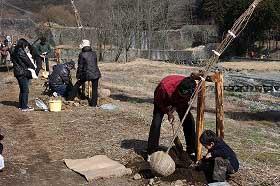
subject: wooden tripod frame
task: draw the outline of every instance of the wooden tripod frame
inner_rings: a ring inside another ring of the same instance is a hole
[[[216,111],[216,133],[219,138],[222,139],[224,138],[224,117],[223,98],[224,94],[223,90],[223,73],[220,71],[216,71],[214,75],[207,76],[206,80],[204,81],[198,94],[197,103],[197,109],[196,130],[196,152],[197,156],[196,159],[199,160],[202,158],[202,145],[199,140],[200,137],[204,129],[204,122],[203,124],[204,116],[205,104],[206,90],[206,81],[213,82],[215,83],[215,89]],[[192,73],[190,77],[196,80],[200,80],[203,73],[204,72],[199,72],[201,73]]]

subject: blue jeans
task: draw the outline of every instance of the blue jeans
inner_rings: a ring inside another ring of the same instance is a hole
[[[54,87],[52,86],[50,86],[51,90],[52,90],[59,94],[59,96],[65,96],[67,92],[67,85],[63,84],[64,85],[58,85]]]
[[[73,86],[71,82],[70,84],[66,85],[67,84],[55,85],[50,84],[49,86],[51,90],[57,93],[59,94],[57,95],[67,98],[69,94],[69,93],[72,89]]]
[[[27,109],[28,107],[28,101],[29,89],[30,79],[29,79],[25,77],[17,77],[17,78],[19,85],[20,90],[19,97],[19,108],[23,109]]]

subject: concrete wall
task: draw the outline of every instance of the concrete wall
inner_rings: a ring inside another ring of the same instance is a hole
[[[20,38],[25,38],[30,41],[34,41],[37,34],[36,33],[36,29],[35,24],[32,20],[28,19],[12,19],[0,18],[0,34],[1,36],[6,35],[13,37],[12,39],[16,40]]]
[[[217,31],[216,27],[207,25],[187,25],[180,29],[176,30],[172,30],[156,31],[152,33],[151,44],[151,59],[154,60],[171,61],[181,63],[198,60],[199,59],[206,59],[209,55],[209,46],[202,50],[190,51],[183,50],[185,49],[194,46],[211,42],[215,42],[217,37]],[[52,46],[62,45],[73,46],[73,49],[66,48],[62,50],[62,58],[67,59],[75,59],[80,51],[77,47],[82,39],[88,39],[92,42],[92,46],[95,47],[97,43],[97,30],[94,28],[85,28],[81,29],[74,27],[63,27],[55,25],[51,25],[43,27],[33,22],[29,19],[1,19],[0,25],[2,34],[14,35],[16,38],[24,37],[32,43],[36,39],[42,35],[47,35],[49,41]],[[128,53],[129,60],[137,57],[148,58],[148,32],[142,32],[139,39],[134,38],[132,48]],[[113,49],[114,50],[107,50],[103,52],[103,57],[105,61],[113,61],[116,55],[117,51]],[[125,61],[124,51],[120,57],[120,61]]]
[[[208,50],[206,47],[199,51],[168,50],[151,50],[151,60],[163,61],[181,64],[190,64],[188,65],[194,64],[201,60],[203,60],[209,58],[209,53],[205,51]],[[61,49],[61,59],[65,59],[68,60],[72,59],[76,61],[78,60],[78,56],[81,51],[82,50],[77,48],[75,49]],[[132,49],[128,51],[128,60],[132,60],[135,58],[144,58],[148,59],[149,57],[149,51],[147,50]],[[106,62],[111,62],[115,60],[117,54],[117,50],[111,49],[113,50],[109,50],[102,52],[103,56],[103,61]],[[120,56],[118,61],[125,61],[125,53],[124,50]],[[99,56],[99,54],[97,51],[97,55]]]
[[[97,43],[97,32],[95,28],[82,28],[82,29],[75,27],[51,27],[50,30],[52,35],[51,36],[51,40],[53,40],[54,44],[57,45],[67,45],[78,46],[82,39],[86,39],[90,40],[93,45],[96,43]]]
[[[171,49],[180,50],[191,47],[200,45],[202,44],[213,43],[217,42],[218,34],[217,29],[215,26],[207,25],[187,25],[182,28],[177,30],[172,30],[153,32],[152,37],[151,49]],[[141,49],[146,49],[146,47],[142,45]]]

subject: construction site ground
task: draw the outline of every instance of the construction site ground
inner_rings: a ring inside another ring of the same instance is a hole
[[[3,143],[4,147],[5,168],[0,174],[0,183],[4,186],[26,185],[30,186],[93,185],[103,186],[118,185],[147,185],[151,180],[143,178],[134,180],[133,176],[143,168],[147,166],[141,155],[146,149],[150,123],[152,118],[153,104],[153,91],[160,80],[167,75],[172,74],[190,75],[191,72],[197,72],[200,68],[139,59],[126,63],[100,63],[102,75],[100,87],[112,90],[110,98],[103,98],[99,100],[99,104],[110,103],[117,105],[117,109],[109,111],[86,106],[86,104],[64,105],[61,112],[46,112],[42,111],[22,112],[17,108],[19,87],[12,72],[0,71],[0,127],[5,136]],[[280,125],[279,112],[280,98],[269,93],[242,93],[226,91],[224,99],[225,121],[225,140],[235,151],[240,161],[240,171],[232,176],[229,181],[231,185],[280,185]],[[106,155],[110,158],[120,162],[133,170],[133,174],[118,178],[101,179],[89,182],[83,177],[67,168],[63,160],[86,158],[102,154]],[[205,181],[200,174],[188,169],[179,168],[174,174],[166,178],[155,178],[153,185],[175,185],[179,183],[186,185],[203,185]],[[256,75],[264,73],[278,74],[279,78],[280,63],[267,63],[259,68],[254,68],[246,63],[227,63],[225,69],[236,68],[240,71],[247,71],[250,67],[250,73]],[[215,130],[215,97],[214,92],[209,90],[206,97],[205,128]],[[37,80],[32,80],[30,88],[29,104],[35,107],[35,98],[39,97],[46,101],[46,95],[41,95],[45,79],[41,78]],[[164,121],[161,132],[161,145],[167,146],[172,137],[171,126]],[[196,104],[191,112],[196,115]],[[181,133],[180,138],[183,143],[184,139]],[[178,117],[174,123],[179,124]]]

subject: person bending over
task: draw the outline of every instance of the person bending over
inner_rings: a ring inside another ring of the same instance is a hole
[[[171,75],[162,79],[157,87],[154,92],[154,103],[153,118],[152,123],[150,129],[148,141],[148,154],[152,154],[153,152],[158,151],[159,142],[160,134],[160,130],[164,114],[168,114],[168,120],[173,125],[174,117],[173,113],[176,111],[178,113],[180,120],[182,120],[188,107],[188,103],[195,89],[196,85],[196,81],[188,77],[177,75]],[[190,111],[186,117],[183,123],[183,129],[186,143],[187,147],[187,152],[193,161],[195,157],[195,124],[193,116]]]

